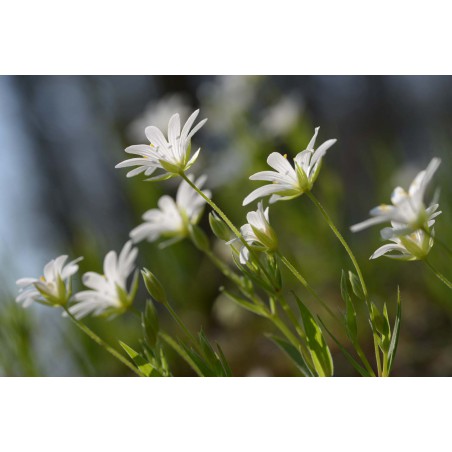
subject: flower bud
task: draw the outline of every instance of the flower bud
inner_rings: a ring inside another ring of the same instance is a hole
[[[164,288],[154,274],[145,268],[141,271],[145,285],[148,292],[154,300],[162,304],[166,304],[167,300],[166,294]]]
[[[207,251],[210,249],[210,245],[209,240],[207,236],[201,228],[196,225],[190,223],[189,228],[189,234],[191,239],[197,248],[202,251]]]
[[[213,232],[217,238],[226,242],[230,241],[231,235],[230,230],[228,226],[224,222],[214,211],[209,214],[209,221],[211,228]]]

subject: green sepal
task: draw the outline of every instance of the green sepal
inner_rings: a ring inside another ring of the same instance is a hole
[[[285,340],[274,335],[268,334],[266,336],[279,347],[282,351],[286,353],[300,371],[305,377],[314,377],[315,375],[312,371],[299,350],[294,346]]]
[[[173,164],[165,160],[161,159],[160,158],[159,162],[163,169],[165,169],[167,172],[172,173],[176,175],[180,173],[181,171],[181,165],[179,164]]]
[[[42,304],[47,305],[54,306],[58,306],[62,305],[62,303],[60,299],[41,287],[37,284],[34,284],[34,286],[38,291],[47,301],[47,302],[40,301]]]
[[[349,271],[349,280],[353,291],[357,298],[358,298],[363,301],[365,300],[365,296],[359,279],[352,271]]]
[[[294,294],[301,316],[306,336],[308,349],[309,349],[314,366],[319,376],[333,376],[334,370],[333,362],[330,350],[325,340],[321,329],[309,310],[301,301],[295,293]]]

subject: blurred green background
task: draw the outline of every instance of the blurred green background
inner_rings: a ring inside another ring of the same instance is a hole
[[[170,116],[179,111],[183,122],[196,107],[209,121],[195,137],[193,145],[202,147],[201,157],[191,171],[197,174],[206,173],[215,200],[238,226],[243,225],[248,208],[240,207],[244,197],[260,184],[248,180],[249,174],[266,169],[266,156],[274,150],[292,156],[306,147],[315,126],[321,126],[318,143],[334,137],[339,141],[328,153],[313,191],[328,210],[358,257],[374,301],[387,302],[394,313],[397,285],[402,292],[403,320],[394,376],[435,376],[452,374],[452,298],[449,291],[419,262],[401,263],[383,258],[370,262],[368,258],[380,244],[378,227],[351,235],[349,226],[367,218],[369,209],[388,200],[395,185],[407,187],[416,173],[424,168],[434,155],[443,159],[427,199],[440,187],[441,214],[436,225],[437,235],[452,247],[451,209],[452,187],[450,180],[452,137],[452,78],[436,76],[113,76],[66,76],[4,77],[0,78],[0,158],[2,175],[0,182],[0,376],[110,376],[129,375],[128,370],[75,329],[57,310],[35,305],[25,310],[14,302],[16,278],[40,275],[44,264],[57,255],[84,256],[80,271],[100,271],[104,254],[111,249],[120,250],[131,229],[141,222],[141,214],[154,206],[163,193],[175,194],[178,182],[144,183],[140,177],[126,179],[124,170],[115,170],[114,165],[125,158],[124,147],[145,142],[144,128],[151,123],[165,130]],[[163,250],[148,242],[140,244],[139,265],[149,267],[163,282],[178,312],[195,332],[203,327],[211,340],[221,344],[235,375],[298,375],[293,366],[262,333],[270,330],[270,325],[237,307],[220,295],[218,287],[229,283],[188,240]],[[293,260],[334,310],[343,310],[339,287],[341,269],[351,269],[350,261],[306,196],[288,202],[277,203],[271,210],[271,222],[280,237],[280,249]],[[116,347],[119,339],[137,348],[141,333],[137,318],[128,314],[110,321],[87,319],[89,326]],[[450,262],[440,247],[434,246],[431,260],[450,278]],[[338,376],[356,375],[331,341]],[[290,276],[284,272],[286,287],[297,291],[317,313],[322,314]],[[373,354],[369,331],[362,316],[361,336],[366,349]],[[174,356],[172,367],[176,375],[191,375],[190,370]],[[161,311],[161,322],[165,331],[178,333],[165,312]],[[230,260],[228,248],[212,239],[219,254]],[[144,306],[145,294],[142,286],[135,306],[139,309]],[[206,211],[200,224],[210,235]]]

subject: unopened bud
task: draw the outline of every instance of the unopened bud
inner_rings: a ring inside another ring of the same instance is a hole
[[[145,285],[148,292],[154,300],[160,303],[165,304],[167,300],[166,294],[164,288],[154,274],[145,268],[141,271]]]
[[[217,238],[226,242],[230,240],[231,236],[230,229],[225,223],[214,211],[209,214],[209,222],[212,230],[214,234]]]

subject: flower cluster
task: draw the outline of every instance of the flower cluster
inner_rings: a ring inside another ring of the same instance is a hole
[[[371,256],[371,260],[384,255],[391,258],[406,260],[420,260],[426,257],[433,245],[434,228],[435,218],[442,213],[437,210],[439,205],[433,202],[426,208],[424,201],[425,191],[434,174],[437,170],[441,162],[439,158],[433,158],[425,170],[418,173],[411,184],[407,193],[402,187],[396,187],[393,192],[391,198],[392,205],[383,204],[370,211],[371,218],[351,227],[352,232],[360,231],[370,226],[387,222],[391,222],[391,227],[382,228],[381,235],[384,240],[391,240],[391,244],[384,245]]]

